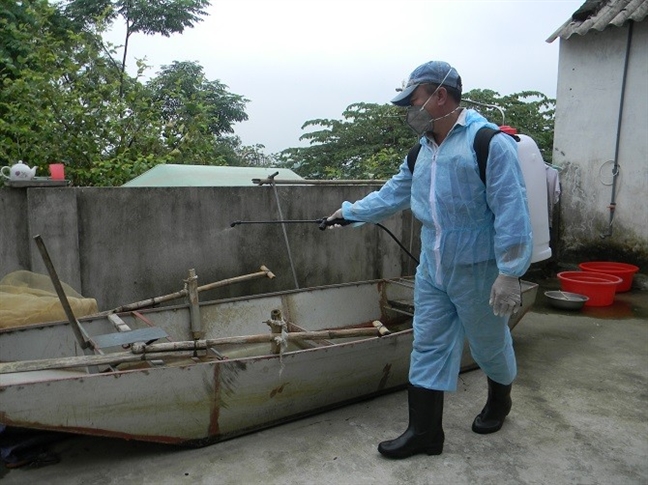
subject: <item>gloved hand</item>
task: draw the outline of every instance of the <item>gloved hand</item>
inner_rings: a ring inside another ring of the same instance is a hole
[[[493,308],[493,313],[497,316],[509,316],[517,311],[521,305],[521,291],[519,279],[516,277],[500,274],[496,279],[492,286],[490,296],[489,303]]]
[[[337,210],[331,215],[327,218],[327,220],[331,220],[339,218],[343,218],[342,209],[343,208],[340,208]]]
[[[342,208],[340,208],[327,218],[327,222],[335,219],[343,219]],[[338,224],[334,224],[334,225],[327,226],[328,229],[338,228],[343,226]]]

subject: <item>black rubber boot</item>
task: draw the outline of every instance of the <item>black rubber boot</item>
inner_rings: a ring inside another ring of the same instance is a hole
[[[472,425],[472,429],[475,433],[484,434],[494,433],[500,430],[506,417],[509,413],[512,405],[512,401],[510,396],[512,385],[502,385],[488,378],[488,397],[486,405],[481,412],[475,419]]]
[[[422,453],[430,455],[438,455],[442,453],[444,440],[444,433],[442,427],[443,401],[444,397],[443,391],[430,390],[413,386],[409,384],[408,391],[409,425],[406,431],[396,439],[381,442],[378,447],[378,451],[383,455],[389,458],[399,459]]]

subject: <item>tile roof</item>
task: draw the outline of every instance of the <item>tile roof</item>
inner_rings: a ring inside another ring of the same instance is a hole
[[[591,30],[596,30],[601,31],[610,25],[620,27],[630,20],[637,22],[642,21],[648,13],[648,0],[587,0],[569,19],[545,41],[551,43],[557,38],[567,39],[574,33],[584,35]]]

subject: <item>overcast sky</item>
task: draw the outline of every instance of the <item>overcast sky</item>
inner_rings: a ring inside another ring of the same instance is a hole
[[[229,91],[249,99],[246,110],[250,120],[236,125],[236,133],[246,145],[263,144],[268,154],[304,144],[298,138],[305,132],[300,128],[305,121],[315,119],[339,119],[346,106],[356,102],[387,103],[415,67],[429,60],[444,60],[453,65],[462,76],[464,89],[492,89],[504,95],[532,89],[554,98],[556,93],[559,39],[550,44],[544,41],[578,9],[584,0],[213,0],[207,17],[194,28],[170,37],[133,35],[129,47],[129,71],[134,72],[136,58],[145,58],[152,67],[148,74],[152,76],[164,65],[177,61],[194,61],[202,65],[208,80],[217,80],[228,86]],[[116,26],[107,38],[114,43],[123,44],[121,30]]]

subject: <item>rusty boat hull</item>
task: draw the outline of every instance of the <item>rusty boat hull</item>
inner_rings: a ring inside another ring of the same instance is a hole
[[[280,349],[273,343],[230,343],[203,349],[126,358],[136,345],[107,347],[85,357],[67,321],[0,330],[0,423],[11,426],[174,444],[202,446],[405,387],[407,381],[412,340],[413,284],[409,279],[368,281],[199,303],[201,339],[214,339],[267,333],[271,312],[279,310],[290,332],[369,328],[378,320],[390,330],[390,334],[292,342]],[[195,341],[190,320],[197,317],[188,304],[118,314],[118,319],[132,331],[162,329],[167,336],[157,341],[166,343]],[[90,337],[115,334],[115,319],[102,316],[79,319],[80,324]],[[535,301],[537,285],[523,281],[523,309],[508,322],[512,329]],[[475,367],[468,352],[464,350],[463,371]]]

